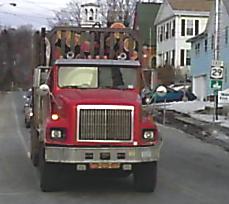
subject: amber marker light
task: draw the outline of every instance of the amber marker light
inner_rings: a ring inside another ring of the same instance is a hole
[[[57,114],[52,114],[51,116],[52,120],[56,121],[57,120],[59,119],[59,115]]]

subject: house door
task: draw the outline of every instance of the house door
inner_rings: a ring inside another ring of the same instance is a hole
[[[207,76],[205,75],[200,75],[202,76],[197,76],[193,78],[193,92],[197,97],[197,99],[203,101],[207,96]]]

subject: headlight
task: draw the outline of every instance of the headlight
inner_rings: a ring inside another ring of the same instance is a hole
[[[62,129],[52,129],[50,135],[51,139],[64,139],[65,137],[65,131]]]
[[[147,130],[149,131],[144,131],[143,135],[143,139],[148,140],[153,140],[154,138],[154,131],[152,130]]]

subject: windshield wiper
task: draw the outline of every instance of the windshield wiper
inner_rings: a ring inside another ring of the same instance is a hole
[[[110,89],[114,89],[123,90],[128,89],[128,87],[121,85],[119,86],[103,86],[100,88],[104,88],[107,89],[105,88]]]
[[[98,87],[90,87],[92,86],[85,84],[81,84],[83,85],[68,85],[61,87],[64,88],[72,88],[85,89],[94,89]]]
[[[76,85],[65,85],[67,86],[62,86],[62,88],[82,88],[80,86]]]

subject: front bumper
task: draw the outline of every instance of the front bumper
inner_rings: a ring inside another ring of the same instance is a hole
[[[45,159],[47,162],[66,163],[103,163],[107,162],[112,163],[140,163],[145,162],[158,161],[159,160],[161,145],[163,144],[159,144],[154,146],[142,147],[110,147],[104,148],[106,147],[91,148],[89,147],[85,148],[81,147],[79,148],[73,147],[75,148],[65,147],[59,147],[45,146]],[[104,153],[110,155],[108,160],[101,157]],[[90,154],[90,158],[86,157]],[[120,154],[122,157],[120,159]]]

